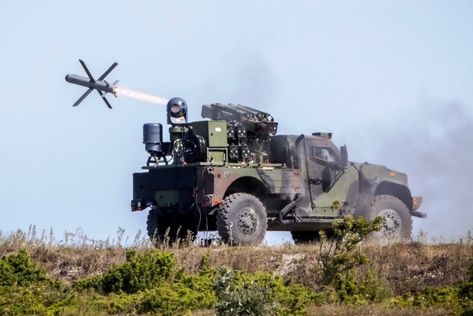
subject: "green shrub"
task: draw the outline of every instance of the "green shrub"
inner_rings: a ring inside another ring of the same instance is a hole
[[[252,275],[235,271],[225,268],[218,269],[214,286],[217,298],[216,310],[218,315],[286,315],[291,314],[293,315],[304,314],[308,305],[313,302],[320,302],[320,296],[300,285],[295,285],[287,284],[279,277],[274,276],[270,273],[256,273]]]
[[[16,254],[5,256],[0,259],[0,286],[26,286],[32,283],[49,281],[44,270],[39,268],[32,260],[25,250],[21,250]]]
[[[336,221],[332,224],[333,234],[333,238],[329,240],[323,231],[320,234],[321,245],[320,248],[322,252],[320,265],[316,267],[315,271],[319,276],[319,281],[323,286],[322,290],[326,291],[330,302],[358,303],[379,302],[386,298],[391,296],[391,292],[380,278],[378,273],[370,270],[361,281],[356,273],[356,268],[365,264],[369,261],[360,246],[363,240],[370,234],[381,229],[382,217],[378,217],[374,220],[370,221],[362,217],[347,216],[342,219]]]
[[[387,284],[385,280],[381,279],[379,271],[369,270],[361,283],[360,288],[360,292],[367,301],[377,303],[381,302],[389,298],[393,295],[392,291]]]
[[[319,290],[309,289],[299,284],[293,284],[268,272],[247,273],[224,268],[216,269],[211,267],[209,255],[203,255],[197,273],[189,274],[179,267],[172,253],[160,250],[149,250],[138,256],[134,251],[127,252],[125,262],[112,268],[100,276],[77,281],[72,286],[53,279],[24,251],[2,257],[0,261],[0,315],[17,315],[30,314],[53,315],[100,314],[143,314],[178,315],[189,314],[196,310],[215,309],[218,315],[305,315],[309,305],[335,304],[352,304],[389,303],[395,307],[409,308],[421,310],[440,308],[453,313],[473,314],[473,261],[468,270],[466,281],[454,287],[429,288],[387,300],[392,294],[384,282],[379,272],[370,267],[357,269],[368,261],[358,245],[369,232],[377,227],[372,223],[348,217],[334,226],[336,238],[323,254],[322,264],[319,268],[320,278],[326,282]],[[327,239],[322,238],[323,242],[328,243]]]
[[[461,284],[460,283],[459,290],[459,294],[462,299],[464,299],[473,300],[473,283],[472,281],[468,281]]]
[[[76,303],[77,298],[76,294],[71,291],[70,287],[48,277],[45,271],[36,265],[26,251],[22,250],[15,254],[5,256],[0,259],[0,315],[48,314],[54,315],[64,313],[68,308]]]
[[[124,292],[129,294],[154,288],[167,281],[173,278],[176,272],[176,262],[174,256],[171,252],[165,252],[157,250],[153,250],[138,256],[132,251],[128,251],[126,255],[126,262],[111,269],[100,276],[94,277],[87,279],[78,281],[73,285],[77,289],[93,288],[103,294]]]
[[[458,294],[458,289],[453,287],[435,288],[430,288],[430,287],[412,295],[408,293],[401,296],[396,297],[391,300],[391,305],[395,306],[423,308],[438,307],[445,308],[456,313],[456,314],[461,312],[465,306]]]
[[[216,301],[214,293],[211,286],[208,288],[201,288],[201,290],[197,290],[190,287],[186,286],[181,283],[178,283],[167,286],[162,286],[151,291],[146,291],[138,309],[142,313],[156,313],[158,312],[164,315],[172,315],[181,314],[193,310],[206,309],[213,308]]]
[[[464,282],[459,285],[459,294],[462,299],[473,300],[473,258],[470,259],[470,264],[467,273],[467,281]]]
[[[192,310],[212,308],[215,304],[216,300],[213,288],[213,270],[202,267],[199,274],[190,275],[178,269],[174,255],[170,252],[158,250],[152,250],[138,256],[133,252],[128,252],[125,263],[118,265],[100,276],[78,281],[74,284],[74,288],[83,291],[87,289],[95,289],[101,295],[94,297],[93,302],[97,309],[106,311],[110,313],[157,313],[165,315],[181,314]]]
[[[370,221],[362,217],[345,216],[343,219],[337,220],[332,224],[333,232],[333,238],[328,240],[323,231],[321,233],[321,250],[325,244],[330,243],[330,247],[326,247],[326,251],[322,253],[321,279],[321,283],[325,285],[330,285],[351,273],[355,267],[365,264],[368,260],[366,255],[361,251],[360,246],[361,243],[370,233],[381,230],[382,217],[378,217],[374,220]]]
[[[473,259],[467,273],[467,281],[461,283],[455,287],[450,287],[434,288],[428,287],[417,293],[408,293],[392,299],[391,302],[394,306],[411,307],[418,307],[422,308],[436,306],[446,308],[457,314],[468,315],[473,315]]]

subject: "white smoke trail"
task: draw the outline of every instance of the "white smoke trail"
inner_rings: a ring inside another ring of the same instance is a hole
[[[147,94],[133,90],[122,87],[115,86],[113,89],[114,94],[124,96],[147,102],[156,104],[163,105],[167,104],[168,100],[164,98],[157,96]]]

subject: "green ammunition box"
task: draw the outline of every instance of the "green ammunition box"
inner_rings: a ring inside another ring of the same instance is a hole
[[[203,136],[205,138],[208,147],[226,147],[228,143],[227,142],[227,122],[219,120],[213,121],[199,121],[191,123],[192,128],[195,134]]]

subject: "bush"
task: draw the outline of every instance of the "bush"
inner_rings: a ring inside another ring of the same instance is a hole
[[[323,231],[321,231],[321,249],[323,249],[324,244],[331,243],[325,252],[321,253],[322,261],[321,282],[325,285],[330,285],[351,274],[354,268],[367,263],[367,256],[360,250],[360,245],[366,236],[373,232],[381,230],[382,217],[377,217],[374,221],[370,221],[362,217],[345,216],[343,219],[335,221],[332,226],[333,230],[333,238],[329,241]]]
[[[156,313],[158,312],[164,315],[172,315],[181,314],[193,310],[206,309],[213,308],[216,302],[212,286],[201,288],[198,290],[180,283],[166,286],[162,286],[151,291],[146,291],[142,300],[139,304],[138,311],[142,313]],[[202,280],[196,280],[197,282],[201,282]]]
[[[392,295],[386,286],[379,272],[372,267],[362,267],[367,261],[359,245],[370,229],[375,228],[372,223],[364,223],[349,217],[336,224],[336,239],[330,242],[326,239],[322,239],[326,246],[318,272],[321,280],[326,282],[318,290],[310,289],[299,284],[294,284],[269,272],[246,273],[225,268],[215,269],[210,266],[210,256],[202,256],[198,272],[191,274],[179,267],[173,254],[169,251],[148,250],[139,255],[132,251],[127,252],[125,262],[114,267],[99,276],[77,281],[71,286],[50,277],[43,268],[34,262],[25,250],[0,258],[0,315],[39,314],[47,315],[104,314],[142,314],[177,315],[188,314],[196,310],[214,310],[220,315],[305,315],[310,305],[341,304],[347,309],[354,307],[346,304],[364,304],[377,303],[416,310],[446,309],[447,312],[473,314],[473,260],[470,266],[465,281],[455,286],[439,288],[428,288],[386,300]]]
[[[311,303],[321,301],[321,295],[317,295],[301,285],[296,285],[286,284],[281,278],[273,276],[271,273],[256,273],[252,275],[234,271],[226,268],[222,268],[218,270],[214,286],[217,297],[217,301],[216,310],[218,315],[282,315],[293,314],[291,315],[305,314],[307,306]]]
[[[328,291],[329,295],[330,301],[335,302],[356,303],[377,302],[391,296],[391,292],[374,271],[368,271],[364,279],[360,281],[356,273],[356,268],[362,266],[368,262],[367,256],[363,253],[360,246],[363,240],[370,234],[381,229],[382,217],[377,217],[374,221],[370,221],[362,217],[347,216],[342,219],[335,221],[332,226],[333,232],[333,238],[329,240],[323,231],[320,233],[321,245],[321,260],[320,265],[316,267],[316,272],[320,277],[320,282],[323,286],[322,290]]]
[[[134,251],[128,251],[126,254],[126,262],[111,269],[102,275],[83,280],[77,281],[74,285],[75,289],[95,288],[99,293],[106,294],[113,292],[116,293],[124,292],[130,294],[154,288],[166,281],[170,281],[176,274],[176,262],[172,253],[155,250],[143,254],[138,257]]]
[[[72,292],[70,288],[60,282],[50,279],[44,270],[38,267],[24,249],[15,254],[5,256],[0,259],[0,314],[4,315],[35,314],[62,314],[71,306],[76,304],[77,296]]]
[[[423,307],[440,306],[448,308],[463,315],[473,315],[473,259],[467,274],[468,278],[466,282],[462,282],[456,287],[451,287],[433,288],[429,287],[415,294],[405,294],[399,297],[394,298],[391,302],[395,305],[414,307]]]
[[[14,254],[0,258],[0,286],[27,286],[30,284],[40,282],[47,282],[49,281],[44,270],[37,267],[37,265],[33,263],[31,257],[27,254],[25,250],[21,250],[18,254]]]
[[[152,250],[138,256],[133,251],[127,252],[126,262],[111,269],[100,276],[78,281],[74,285],[75,289],[83,291],[87,289],[94,289],[102,296],[96,296],[93,301],[99,310],[106,310],[111,313],[159,313],[165,315],[172,315],[198,309],[212,308],[216,301],[213,289],[213,276],[212,271],[202,268],[201,273],[194,275],[190,275],[177,268],[176,261],[172,253],[159,250]]]
[[[471,258],[469,268],[467,272],[467,281],[460,284],[459,289],[459,295],[464,299],[473,300],[473,258]]]

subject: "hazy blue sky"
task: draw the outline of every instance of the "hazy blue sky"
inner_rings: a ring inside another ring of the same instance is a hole
[[[165,108],[125,98],[111,99],[115,109],[109,111],[94,93],[77,109],[70,106],[85,90],[65,83],[65,73],[83,74],[77,58],[84,59],[93,73],[99,76],[114,60],[120,63],[108,78],[119,79],[122,85],[165,97],[180,96],[188,101],[191,119],[199,119],[201,104],[215,102],[232,102],[258,107],[273,114],[280,123],[280,133],[296,134],[317,131],[334,131],[336,143],[348,145],[350,159],[384,164],[408,173],[413,192],[424,196],[424,208],[431,216],[426,220],[415,219],[415,230],[423,229],[431,236],[457,237],[473,227],[473,212],[470,199],[473,175],[473,131],[473,2],[468,1],[216,1],[0,1],[0,154],[0,230],[9,231],[35,224],[41,229],[53,227],[57,234],[80,227],[96,239],[114,235],[119,226],[132,235],[145,227],[145,214],[129,212],[132,173],[140,170],[147,157],[141,142],[142,124],[148,122],[165,122]]]

